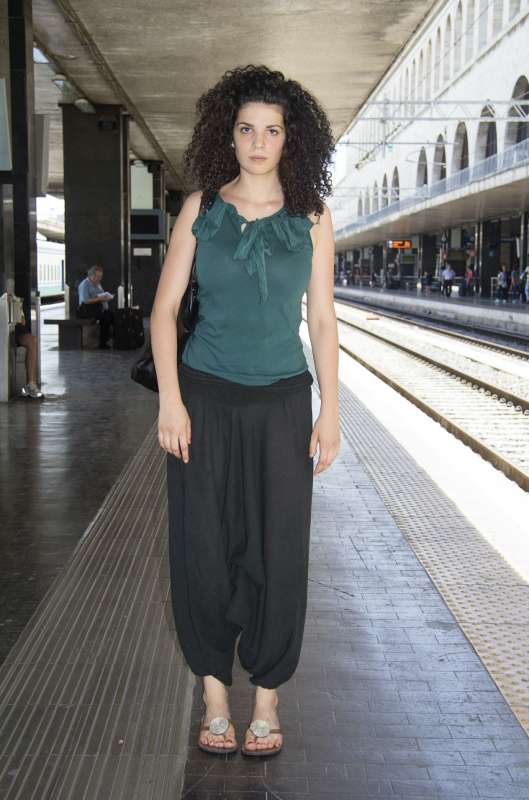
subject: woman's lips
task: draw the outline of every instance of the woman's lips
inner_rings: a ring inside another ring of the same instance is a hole
[[[265,156],[258,156],[254,155],[249,157],[252,159],[255,160],[266,160],[267,157]]]

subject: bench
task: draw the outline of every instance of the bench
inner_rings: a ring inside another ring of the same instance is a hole
[[[44,324],[49,325],[58,325],[59,335],[59,349],[66,349],[70,350],[79,349],[94,349],[98,347],[99,341],[99,328],[96,319],[86,318],[74,318],[65,319],[44,319]]]

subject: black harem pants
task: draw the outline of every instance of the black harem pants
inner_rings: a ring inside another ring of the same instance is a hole
[[[195,676],[213,675],[229,687],[232,683],[232,668],[236,643],[240,662],[255,685],[274,689],[292,676],[298,663],[305,623],[314,460],[308,455],[312,431],[311,372],[307,371],[266,385],[251,386],[235,382],[179,364],[180,391],[191,420],[191,441],[188,464],[168,452],[167,471],[171,596],[176,629],[184,656]]]

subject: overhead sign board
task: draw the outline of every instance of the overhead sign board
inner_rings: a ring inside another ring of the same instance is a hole
[[[388,240],[387,244],[388,248],[393,249],[412,249],[412,241],[408,239],[404,239],[402,240]]]

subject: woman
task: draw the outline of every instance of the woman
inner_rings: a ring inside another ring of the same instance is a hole
[[[338,341],[333,299],[333,237],[330,213],[322,200],[331,190],[329,166],[333,149],[330,125],[320,105],[300,84],[264,67],[249,66],[228,71],[197,103],[198,119],[184,162],[201,187],[187,198],[174,225],[151,316],[151,339],[159,386],[159,443],[167,453],[171,586],[174,617],[182,651],[192,671],[203,678],[204,718],[197,746],[209,752],[232,752],[238,747],[227,701],[236,641],[240,661],[256,688],[255,703],[242,748],[246,755],[277,754],[283,745],[277,712],[277,687],[291,677],[298,663],[305,619],[309,538],[313,475],[327,470],[339,451]],[[200,319],[184,347],[178,367],[175,318],[189,278],[196,245]],[[307,319],[321,393],[321,412],[312,428],[311,379],[300,338],[301,298],[307,292]],[[319,445],[319,460],[313,472],[313,460]]]

